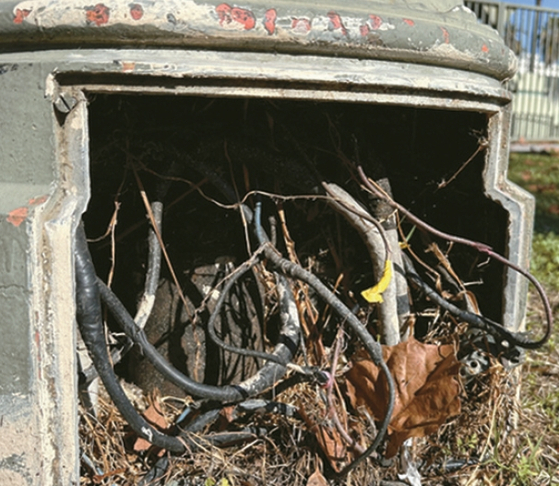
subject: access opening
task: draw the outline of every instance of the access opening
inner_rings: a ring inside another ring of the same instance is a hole
[[[432,225],[448,233],[487,243],[501,253],[505,253],[507,212],[485,196],[483,174],[486,153],[478,148],[486,135],[486,113],[364,104],[258,99],[92,94],[89,109],[92,196],[84,220],[98,276],[108,282],[133,315],[144,287],[149,220],[146,216],[146,200],[163,202],[162,239],[176,278],[164,262],[155,307],[146,329],[149,337],[171,360],[177,368],[204,382],[215,384],[229,383],[250,375],[257,365],[254,359],[230,358],[204,336],[204,312],[192,321],[201,302],[210,300],[218,281],[244,261],[257,245],[234,203],[240,199],[253,207],[256,200],[262,200],[265,221],[273,217],[273,232],[280,248],[294,252],[301,263],[338,292],[350,307],[359,310],[374,333],[377,316],[360,295],[363,290],[371,286],[381,277],[373,275],[369,254],[358,233],[325,202],[321,181],[334,182],[349,192],[366,208],[373,198],[362,189],[354,167],[360,164],[371,177],[388,179],[394,199]],[[449,244],[415,229],[403,218],[400,228],[410,247],[428,266],[440,267],[432,245],[436,244],[447,256],[456,274],[474,295],[484,316],[500,321],[503,302],[503,268],[472,249]],[[265,281],[256,282],[253,274],[240,288],[233,307],[235,313],[220,324],[235,344],[260,346],[273,337],[266,321]],[[152,366],[132,354],[120,371],[145,388],[166,386],[145,370]],[[414,331],[421,336],[430,332],[431,315],[419,312]]]

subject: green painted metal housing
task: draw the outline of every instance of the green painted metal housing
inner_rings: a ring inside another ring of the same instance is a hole
[[[489,75],[502,81],[513,74],[516,63],[514,56],[495,31],[479,24],[472,13],[455,0],[433,1],[375,1],[329,2],[311,1],[299,2],[282,0],[248,1],[237,4],[188,0],[144,1],[134,2],[115,0],[95,4],[70,0],[25,0],[21,2],[0,2],[0,49],[6,51],[35,49],[104,47],[199,48],[339,56],[363,59],[379,59],[451,67]]]
[[[0,1],[0,269],[0,485],[75,485],[79,483],[77,427],[77,377],[72,234],[90,198],[88,106],[94,95],[163,95],[329,102],[423,110],[434,120],[441,113],[470,113],[489,139],[488,148],[480,158],[480,199],[486,198],[501,217],[502,234],[497,238],[499,249],[520,266],[528,266],[533,212],[532,198],[506,180],[511,97],[501,83],[513,75],[517,61],[493,29],[480,25],[458,0],[300,2],[279,0],[226,3],[187,0],[82,2],[74,0],[25,0],[21,2]],[[503,322],[517,330],[523,322],[527,286],[513,272],[506,272],[494,287],[501,293]]]

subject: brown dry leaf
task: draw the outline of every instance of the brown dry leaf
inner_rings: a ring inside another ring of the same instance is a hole
[[[151,402],[149,406],[142,415],[152,426],[163,432],[167,431],[169,427],[165,417],[162,412],[157,397],[157,393],[154,392],[154,394],[150,401]],[[133,448],[134,452],[139,452],[147,450],[151,448],[152,444],[144,438],[138,437],[134,443]],[[162,455],[163,451],[158,455]]]
[[[389,427],[389,441],[386,453],[387,458],[393,456],[401,445],[407,438],[425,436],[433,433],[449,418],[458,414],[460,410],[458,373],[460,365],[456,358],[453,345],[438,346],[421,343],[412,337],[407,341],[394,346],[383,346],[383,356],[394,378],[396,391],[394,412]],[[348,397],[355,408],[366,406],[378,421],[385,417],[388,396],[386,379],[373,362],[368,359],[356,359],[346,376]]]
[[[299,412],[306,424],[309,431],[313,433],[316,438],[318,443],[333,468],[337,472],[341,470],[340,463],[348,461],[348,456],[347,449],[343,440],[338,431],[333,426],[331,427],[325,424],[319,424],[306,414],[304,410],[300,407]]]

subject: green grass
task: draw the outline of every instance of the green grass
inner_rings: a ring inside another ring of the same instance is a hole
[[[532,271],[539,280],[546,285],[551,292],[559,292],[559,155],[510,154],[509,179],[533,194],[536,199],[536,212],[535,231],[533,243]]]
[[[522,412],[519,423],[520,432],[524,438],[519,445],[519,453],[514,463],[506,466],[513,469],[514,479],[511,484],[542,485],[559,485],[559,341],[555,333],[547,345],[540,350],[529,352],[525,364],[522,369],[522,383],[521,396]],[[531,265],[531,271],[546,288],[554,311],[555,321],[559,316],[559,155],[511,154],[508,178],[534,195],[536,200],[536,214]],[[536,330],[541,328],[542,310],[535,293],[531,291],[528,310],[528,328]]]

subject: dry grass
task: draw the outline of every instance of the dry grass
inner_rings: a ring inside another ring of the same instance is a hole
[[[414,440],[411,450],[413,461],[417,464],[423,486],[447,485],[538,486],[559,484],[559,351],[557,338],[554,334],[549,343],[540,350],[528,352],[523,367],[507,371],[494,359],[489,370],[463,386],[462,413],[444,425],[435,436]],[[159,480],[141,482],[160,459],[156,451],[137,453],[132,450],[130,431],[113,404],[101,396],[97,417],[82,411],[80,426],[82,461],[82,485],[129,485],[144,484],[179,486],[250,486],[255,485],[304,486],[321,461],[317,442],[303,421],[270,414],[255,415],[250,418],[251,424],[265,427],[269,433],[252,441],[224,449],[219,449],[206,444],[201,451],[181,457],[169,457],[169,464]],[[553,272],[559,263],[559,245],[555,230],[557,191],[550,200],[549,181],[538,180],[533,193],[545,187],[545,204],[538,207],[538,220],[534,262],[536,275],[547,285],[556,317],[559,313],[559,285]],[[398,461],[381,463],[370,461],[354,471],[344,480],[330,483],[349,486],[381,484],[382,479],[398,480]],[[316,417],[324,416],[324,406],[319,398],[321,392],[312,384],[299,384],[283,393],[278,399],[302,408]],[[539,177],[544,173],[559,179],[559,171],[541,170],[541,165],[559,167],[559,158],[536,159],[526,165],[524,160],[516,160],[511,174],[522,183],[535,184],[527,170],[532,168]],[[533,292],[529,294],[527,326],[536,334],[543,319],[541,305]],[[164,400],[163,408],[171,421],[179,411],[171,400]]]

